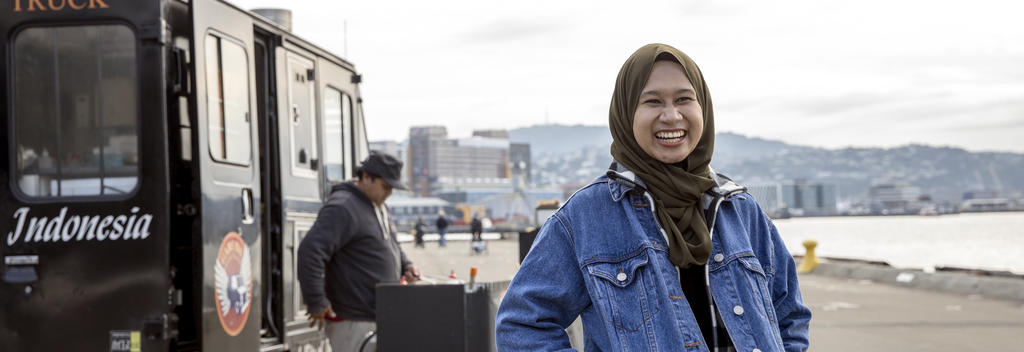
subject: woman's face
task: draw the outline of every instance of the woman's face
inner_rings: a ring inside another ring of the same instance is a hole
[[[686,76],[681,65],[672,61],[656,61],[643,90],[634,114],[633,127],[633,134],[640,147],[649,155],[662,163],[671,164],[683,161],[696,147],[701,137],[703,130],[702,109],[696,99],[696,93],[691,83]]]

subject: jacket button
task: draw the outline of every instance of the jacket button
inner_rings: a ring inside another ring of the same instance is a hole
[[[714,261],[716,262],[720,262],[724,260],[724,255],[720,253],[715,255],[714,256]]]
[[[757,348],[756,348],[751,351],[753,352],[761,352],[761,350]]]
[[[617,277],[616,277],[619,282],[624,281],[627,279],[627,275],[625,273],[621,272],[619,273],[618,273]]]
[[[739,305],[735,306],[734,306],[733,310],[734,314],[738,315],[742,315],[744,311],[744,309]]]

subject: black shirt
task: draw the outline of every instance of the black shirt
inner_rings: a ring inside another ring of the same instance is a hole
[[[685,269],[680,268],[680,281],[683,292],[692,310],[705,341],[710,349],[717,345],[720,348],[734,346],[716,308],[714,317],[717,321],[718,340],[716,344],[713,337],[712,317],[711,308],[708,297],[708,289],[706,285],[705,269],[706,265],[695,266],[695,265]]]

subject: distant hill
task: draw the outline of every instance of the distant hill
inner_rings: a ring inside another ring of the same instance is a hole
[[[1024,187],[1024,154],[1010,153],[973,153],[959,148],[911,145],[895,148],[850,148],[835,150],[812,148],[760,158],[736,158],[720,159],[712,165],[738,180],[749,184],[775,182],[788,182],[799,179],[815,182],[837,183],[840,198],[846,200],[863,198],[872,184],[882,182],[903,182],[920,188],[923,194],[928,195],[937,200],[959,200],[966,191],[994,190],[1019,197]]]
[[[609,130],[606,126],[564,125],[537,125],[533,126],[509,130],[510,140],[517,143],[529,143],[535,156],[550,154],[558,154],[570,151],[575,151],[587,147],[609,147],[612,140]],[[789,145],[783,142],[743,136],[733,133],[725,132],[716,135],[716,145],[715,156],[728,159],[737,158],[754,158],[786,152],[793,152],[814,149],[810,147]]]
[[[791,145],[783,142],[748,137],[732,133],[719,133],[716,137],[715,155],[711,166],[745,184],[785,183],[797,180],[832,183],[838,186],[840,200],[864,199],[871,184],[883,182],[904,182],[921,188],[922,192],[937,200],[959,200],[965,191],[994,190],[1020,197],[1024,187],[1024,154],[983,152],[976,153],[957,148],[914,145],[892,148],[849,148],[834,150],[812,147]],[[579,184],[589,182],[604,172],[611,160],[609,155],[610,135],[606,126],[580,126],[544,125],[510,130],[510,139],[514,142],[530,142],[534,161],[534,180],[550,185]]]
[[[750,137],[728,132],[716,133],[714,154],[712,164],[717,165],[719,160],[732,160],[755,159],[781,154],[806,152],[816,148],[811,147],[791,145],[783,142],[758,138],[754,137]]]

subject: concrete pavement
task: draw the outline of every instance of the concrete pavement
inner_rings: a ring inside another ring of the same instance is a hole
[[[867,280],[839,278],[810,274],[799,277],[805,304],[811,308],[813,315],[811,326],[811,350],[818,351],[997,351],[1024,350],[1024,302],[992,299],[896,286]]]
[[[906,287],[863,279],[851,279],[811,273],[800,277],[804,300],[813,313],[811,328],[811,351],[969,351],[1024,350],[1024,301],[986,298],[981,295],[968,295]],[[480,255],[472,254],[468,241],[451,241],[446,248],[439,248],[436,242],[427,242],[427,248],[413,248],[412,243],[403,243],[404,251],[428,277],[446,277],[453,268],[459,279],[468,279],[469,266],[478,266],[479,272],[478,281],[495,281],[510,280],[518,267],[518,242],[514,240],[489,240],[488,253]]]

